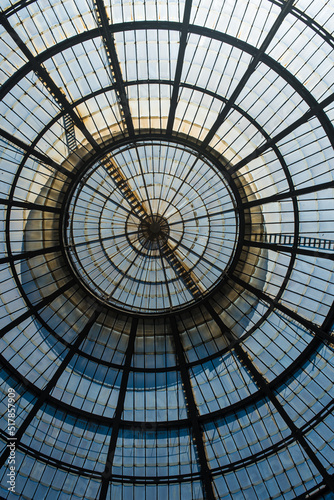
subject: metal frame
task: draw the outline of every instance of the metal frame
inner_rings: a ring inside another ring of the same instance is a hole
[[[43,389],[33,407],[30,411],[29,414],[21,424],[15,435],[17,445],[19,444],[25,432],[40,409],[41,409],[49,394],[52,390],[67,367],[76,352],[78,348],[85,338],[94,324],[101,312],[101,308],[97,306],[91,315],[89,320],[77,337],[59,366],[52,377]],[[3,466],[10,453],[10,449],[7,447],[0,457],[0,467]],[[57,292],[57,297],[59,294],[59,289]],[[47,301],[45,305],[46,305],[50,302]]]
[[[109,486],[109,482],[112,477],[112,470],[114,458],[121,421],[121,417],[123,412],[127,386],[131,365],[138,322],[138,318],[132,318],[131,323],[131,329],[123,367],[123,371],[117,404],[111,432],[109,447],[105,468],[102,474],[102,481],[99,500],[106,500]]]
[[[199,416],[197,407],[191,384],[189,373],[186,367],[186,360],[175,317],[173,316],[169,319],[176,351],[177,358],[179,363],[182,382],[185,396],[188,418],[191,422],[191,426],[194,442],[196,446],[198,457],[198,461],[203,490],[204,498],[208,500],[214,500],[215,496],[213,488],[211,472],[208,465],[204,443],[203,434],[199,421]]]
[[[295,217],[293,243],[290,247],[270,242],[245,239],[243,233],[237,254],[239,256],[243,246],[291,253],[291,259],[278,294],[273,298],[236,275],[233,266],[227,279],[241,286],[269,305],[266,317],[275,309],[302,325],[314,334],[314,340],[289,368],[272,383],[268,383],[251,361],[241,344],[234,337],[213,308],[208,298],[203,304],[230,343],[240,362],[252,376],[259,390],[246,401],[209,415],[199,416],[189,374],[192,363],[187,363],[177,324],[178,318],[170,315],[170,325],[178,361],[176,368],[180,372],[187,404],[187,419],[183,421],[157,424],[157,428],[191,425],[194,438],[204,495],[209,500],[215,499],[212,480],[219,471],[236,470],[251,459],[245,459],[236,467],[214,470],[209,469],[204,445],[203,428],[205,423],[234,412],[242,406],[260,400],[264,395],[275,407],[292,432],[289,438],[271,448],[268,453],[272,452],[291,439],[298,441],[322,476],[327,491],[334,491],[334,480],[312,450],[305,437],[306,429],[298,429],[275,396],[275,390],[303,364],[322,342],[333,344],[333,336],[330,331],[334,321],[334,305],[330,310],[322,326],[317,326],[286,306],[279,302],[293,268],[294,260],[298,254],[321,257],[333,261],[332,253],[298,247],[298,229],[299,223],[297,197],[334,187],[334,181],[304,188],[295,188],[277,144],[303,124],[316,117],[325,131],[330,142],[334,146],[333,126],[323,110],[334,102],[334,94],[318,103],[290,73],[264,53],[285,17],[289,14],[304,22],[334,48],[333,37],[306,15],[293,6],[293,1],[270,0],[281,7],[281,12],[259,49],[255,49],[246,43],[208,29],[190,25],[191,0],[186,0],[183,23],[147,21],[114,25],[109,23],[103,0],[93,0],[97,16],[98,28],[66,40],[34,57],[7,19],[22,7],[31,4],[36,0],[23,0],[0,14],[0,22],[29,61],[2,86],[0,97],[4,97],[16,83],[33,69],[61,109],[56,121],[61,115],[66,123],[64,127],[70,153],[75,150],[75,126],[81,131],[95,152],[100,156],[104,154],[100,145],[88,130],[75,110],[78,103],[70,103],[43,66],[43,62],[60,51],[73,45],[102,35],[110,66],[113,84],[110,88],[116,92],[118,103],[131,140],[143,138],[145,134],[137,135],[134,129],[126,89],[129,84],[124,82],[114,43],[113,33],[136,29],[172,29],[180,32],[180,44],[174,81],[171,102],[165,136],[188,144],[185,139],[176,139],[173,134],[173,128],[180,88],[197,88],[180,82],[188,34],[194,33],[220,40],[247,51],[253,58],[247,70],[229,99],[225,100],[222,111],[202,143],[195,144],[199,155],[208,155],[208,145],[231,110],[237,108],[235,102],[259,62],[266,64],[289,83],[302,97],[309,106],[309,110],[300,118],[273,137],[269,137],[257,123],[252,121],[265,138],[264,144],[232,167],[226,166],[226,176],[231,180],[240,169],[272,148],[284,170],[290,191],[242,204],[238,198],[240,215],[246,210],[266,203],[288,199],[292,200]],[[30,302],[23,290],[15,270],[14,262],[40,255],[57,252],[63,248],[59,245],[39,250],[12,254],[10,242],[10,216],[12,207],[39,210],[63,216],[63,209],[14,200],[16,182],[27,159],[32,157],[53,168],[73,182],[76,175],[35,149],[47,126],[31,146],[0,128],[0,136],[25,152],[8,199],[0,200],[1,204],[7,206],[6,223],[7,256],[0,260],[1,264],[9,263],[18,286],[29,308],[13,321],[0,330],[1,337],[32,315],[38,319],[38,312],[79,281],[72,278],[55,292],[35,304]],[[112,427],[108,456],[101,483],[100,500],[107,498],[109,483],[112,478],[112,467],[119,429],[134,425],[121,419],[130,371],[139,316],[134,315],[131,319],[131,331],[125,359],[119,397],[114,418],[110,420],[100,419]],[[45,402],[54,403],[50,393],[101,313],[101,307],[97,306],[46,387],[37,396],[36,403],[17,433],[18,444],[30,424]],[[1,456],[0,463],[4,465],[9,453],[8,448]],[[35,456],[34,451],[20,444],[20,448]],[[68,406],[60,404],[67,411],[74,411]],[[53,461],[60,467],[66,467],[59,461]],[[88,475],[85,470],[78,468],[81,473]],[[321,420],[320,414],[313,425]],[[157,83],[167,83],[158,79]],[[140,426],[146,423],[135,423]],[[68,467],[69,471],[76,469]]]
[[[245,86],[247,82],[261,60],[267,49],[285,18],[291,9],[294,0],[288,0],[284,3],[279,15],[267,35],[261,46],[255,54],[242,78],[240,80],[228,101],[203,141],[203,146],[206,147],[210,142],[226,118],[233,105]]]
[[[135,133],[128,100],[120,66],[115,46],[114,38],[111,29],[103,0],[93,0],[98,25],[101,30],[105,49],[110,67],[110,75],[116,94],[123,122],[126,126],[130,137],[134,137]]]
[[[185,0],[184,14],[181,31],[179,50],[172,92],[170,108],[167,125],[166,129],[167,135],[171,135],[174,121],[181,79],[181,75],[187,43],[188,32],[189,26],[190,16],[192,4],[192,0]]]

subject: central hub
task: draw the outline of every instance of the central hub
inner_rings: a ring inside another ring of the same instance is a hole
[[[98,157],[83,167],[67,194],[62,231],[67,259],[76,277],[91,294],[105,304],[129,311],[155,314],[180,309],[194,303],[224,280],[239,241],[237,203],[232,190],[221,171],[207,158],[187,145],[183,145],[159,139],[149,139],[115,147],[111,151],[107,150],[103,158]]]
[[[150,237],[153,238],[158,237],[161,232],[162,232],[161,226],[160,226],[159,222],[153,221],[149,226],[148,230],[150,234]]]
[[[168,238],[169,234],[169,228],[167,220],[161,215],[157,214],[152,214],[154,215],[149,215],[144,219],[141,222],[138,229],[139,236],[139,240],[141,244],[145,249],[150,250],[154,250],[158,249],[161,245],[165,244]]]

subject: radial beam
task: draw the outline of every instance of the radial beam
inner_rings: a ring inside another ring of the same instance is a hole
[[[43,65],[37,62],[34,56],[20,37],[11,25],[4,14],[0,12],[0,22],[24,55],[28,59],[30,66],[46,88],[53,98],[58,104],[62,110],[66,112],[91,145],[96,151],[100,151],[100,147],[86,127],[79,116],[75,113],[62,90],[55,83]]]
[[[291,198],[299,197],[329,189],[334,188],[334,180],[316,185],[313,184],[307,187],[303,188],[294,189],[287,191],[280,192],[267,197],[261,198],[247,202],[242,204],[241,209],[243,210],[254,207],[263,205],[269,203],[277,202]]]
[[[179,93],[180,83],[184,60],[185,53],[187,41],[190,16],[192,4],[192,0],[186,0],[184,9],[184,13],[181,33],[178,56],[174,80],[170,108],[167,125],[166,132],[169,136],[171,134],[175,117],[178,97]]]
[[[10,331],[21,323],[35,314],[41,309],[47,306],[54,300],[72,286],[73,286],[76,280],[72,279],[71,280],[51,294],[43,298],[41,301],[29,308],[22,314],[0,329],[0,338],[1,338]]]
[[[36,256],[45,255],[51,253],[53,253],[60,252],[62,248],[60,245],[54,245],[56,246],[42,248],[34,250],[28,250],[21,253],[8,255],[8,256],[0,258],[0,264],[2,264],[9,263],[21,260],[27,260]]]
[[[212,481],[212,476],[209,467],[204,445],[203,433],[198,419],[199,415],[193,392],[189,373],[187,369],[187,364],[176,321],[175,316],[170,316],[170,322],[171,330],[175,347],[176,354],[180,371],[185,398],[188,417],[192,428],[194,442],[197,452],[198,462],[203,488],[204,498],[207,500],[214,500],[215,498]]]
[[[112,470],[119,431],[121,423],[121,417],[123,412],[126,393],[133,354],[138,322],[138,318],[133,316],[132,320],[128,344],[125,355],[125,359],[123,367],[123,371],[117,404],[114,416],[112,429],[109,446],[105,468],[102,474],[102,481],[99,500],[106,500],[110,481],[112,476]]]
[[[297,427],[280,402],[275,394],[271,389],[265,378],[253,363],[248,354],[241,345],[240,343],[234,343],[233,348],[242,366],[246,368],[257,386],[273,405],[277,411],[289,428],[294,440],[299,443],[309,457],[324,479],[328,487],[330,487],[333,492],[334,490],[334,482],[333,477],[329,474],[324,466],[318,458],[307,441],[301,429]],[[234,338],[230,330],[209,304],[208,311],[211,313],[214,320],[219,327],[223,335],[225,335],[230,341]]]
[[[289,428],[294,440],[299,443],[314,465],[322,476],[325,482],[330,489],[334,492],[334,481],[332,476],[328,473],[326,469],[310,446],[302,431],[298,428],[276,396],[269,387],[267,382],[264,377],[252,362],[245,350],[241,346],[240,344],[236,344],[234,348],[239,359],[246,368],[254,380],[259,389],[265,394]]]
[[[20,208],[30,210],[44,211],[47,212],[59,214],[61,213],[61,209],[56,207],[46,205],[42,205],[31,202],[0,198],[0,204],[7,206],[16,208]]]
[[[136,194],[132,190],[120,168],[117,165],[111,155],[107,155],[99,161],[107,171],[124,198],[129,204],[134,214],[138,219],[143,220],[149,216],[149,215]],[[187,289],[195,299],[201,296],[202,292],[192,274],[183,261],[178,258],[175,254],[175,250],[166,241],[161,247],[161,254],[168,262],[173,269],[175,273],[184,283]]]
[[[111,155],[107,153],[100,161],[100,162],[110,175],[116,186],[119,190],[132,209],[134,214],[141,220],[147,216],[146,211],[138,197],[132,190],[125,176],[121,170],[117,165],[115,161]]]
[[[297,244],[298,245],[294,247],[290,245],[284,244],[268,241],[260,241],[244,240],[243,245],[250,247],[263,248],[271,250],[278,252],[282,252],[289,253],[295,255],[300,255],[313,256],[322,258],[330,260],[334,260],[334,252],[332,253],[326,252],[324,247],[313,247],[309,246],[308,248],[299,246],[300,244],[298,240]],[[331,240],[323,240],[326,242]],[[299,241],[302,238],[298,238]]]
[[[250,284],[243,280],[239,277],[232,274],[230,277],[234,282],[245,288],[250,292],[260,299],[267,303],[301,325],[309,331],[312,332],[324,341],[326,341],[332,344],[334,341],[334,337],[326,331],[316,325],[310,321],[304,318],[294,311],[289,308]]]
[[[322,111],[328,106],[333,103],[334,99],[334,94],[332,94],[321,102],[313,106],[302,116],[287,127],[257,148],[251,153],[237,163],[231,168],[229,170],[230,174],[234,173],[239,170],[245,166],[253,160],[261,156],[266,151],[292,133],[298,128],[305,124],[312,118]],[[333,130],[330,130],[328,136],[330,140],[333,135]]]
[[[333,128],[328,118],[322,111],[334,101],[334,94],[330,95],[319,104],[302,84],[285,69],[285,68],[265,54],[262,57],[264,63],[288,82],[302,97],[310,107],[304,122],[317,115],[321,123],[328,134],[329,139],[334,145],[334,139]],[[97,36],[99,32],[98,28],[89,31],[85,31],[67,39],[53,46],[39,54],[35,58],[36,63],[40,65],[49,58],[68,48],[77,44],[82,43]],[[208,29],[201,26],[189,25],[189,32],[225,42],[240,49],[245,51],[255,57],[258,50],[244,42],[240,39],[234,39],[229,35]],[[114,28],[117,32],[133,30],[134,29],[170,29],[182,31],[182,23],[160,21],[144,21],[121,23],[116,24]],[[31,64],[26,64],[12,75],[2,86],[0,90],[0,95],[4,96],[25,76],[31,71]],[[252,158],[262,155],[256,153],[259,150],[255,150],[255,157],[251,155],[246,158],[249,162]],[[289,132],[289,128],[282,132],[283,136]],[[329,38],[333,39],[329,34]]]
[[[304,23],[311,29],[317,33],[324,41],[330,45],[333,50],[334,48],[334,42],[333,37],[330,32],[329,32],[322,26],[313,18],[309,16],[306,12],[301,10],[296,7],[298,6],[293,6],[291,12],[294,16]],[[279,3],[280,5],[284,4],[284,0],[269,0],[275,4]]]
[[[238,97],[243,90],[247,82],[255,70],[263,55],[275,36],[284,19],[292,8],[294,0],[287,0],[281,10],[281,11],[256,54],[251,61],[246,71],[238,83],[235,89],[218,117],[203,141],[203,146],[206,147],[210,142],[219,128],[223,123]]]
[[[167,241],[161,248],[162,254],[165,258],[174,271],[177,276],[183,281],[187,289],[195,299],[201,297],[202,293],[199,287],[190,270],[188,269],[183,261],[177,258],[175,254],[175,249],[172,249]]]
[[[50,158],[44,154],[14,136],[5,130],[0,127],[0,134],[4,139],[18,148],[22,150],[30,156],[32,156],[44,164],[50,166],[57,171],[72,179],[75,177],[73,173],[69,171],[62,166],[55,162]]]
[[[93,0],[93,4],[96,12],[97,23],[101,31],[105,49],[109,63],[110,75],[111,80],[114,85],[117,99],[123,121],[126,125],[130,137],[134,137],[134,128],[126,90],[123,79],[121,69],[116,50],[114,37],[111,30],[105,6],[103,0]]]
[[[20,426],[15,435],[15,444],[18,446],[28,427],[46,400],[52,390],[55,386],[76,352],[96,321],[101,311],[101,306],[97,306],[88,321],[71,346],[68,352],[45,387],[40,394],[32,409],[31,410]],[[0,467],[3,466],[9,455],[10,450],[7,446],[0,458]]]

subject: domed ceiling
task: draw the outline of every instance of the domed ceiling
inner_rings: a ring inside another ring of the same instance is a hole
[[[1,271],[0,342],[2,420],[0,433],[1,497],[10,499],[171,500],[334,498],[334,363],[333,342],[334,190],[333,2],[322,0],[19,0],[1,0],[1,46],[0,203],[2,232],[0,266]]]

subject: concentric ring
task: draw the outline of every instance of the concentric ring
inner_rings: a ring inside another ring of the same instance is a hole
[[[16,391],[17,424],[16,445],[17,495],[25,498],[150,499],[197,500],[331,498],[334,491],[333,374],[334,272],[333,63],[332,5],[328,0],[175,0],[79,1],[3,0],[0,15],[1,41],[1,151],[0,155],[1,207],[4,237],[1,246],[1,391],[5,418],[8,389]],[[8,419],[1,418],[0,497],[12,498],[8,488]]]
[[[238,221],[232,192],[223,176],[211,162],[203,159],[194,151],[174,143],[164,143],[165,157],[160,157],[161,141],[151,141],[112,151],[85,170],[83,176],[78,180],[68,203],[66,238],[67,254],[80,281],[97,297],[105,303],[133,311],[144,313],[174,310],[204,297],[219,281],[225,274],[234,253],[238,236]],[[148,143],[152,154],[147,157]]]

